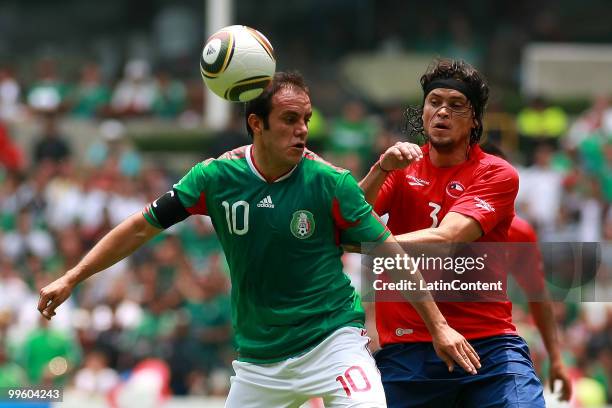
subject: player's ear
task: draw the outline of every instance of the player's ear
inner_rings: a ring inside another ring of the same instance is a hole
[[[262,132],[264,127],[263,125],[263,121],[260,117],[255,114],[251,113],[248,117],[247,121],[253,133],[253,135],[261,135]]]

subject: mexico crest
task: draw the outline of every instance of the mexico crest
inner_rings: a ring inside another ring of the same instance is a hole
[[[305,239],[310,237],[314,232],[315,228],[315,224],[314,217],[312,213],[306,210],[299,210],[294,212],[291,221],[290,225],[290,229],[292,233],[296,238],[301,239]]]

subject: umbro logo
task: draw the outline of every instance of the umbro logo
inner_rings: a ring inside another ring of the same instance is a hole
[[[495,212],[495,208],[489,203],[486,201],[478,197],[474,197],[474,199],[476,202],[475,207],[483,209],[489,212]]]
[[[430,184],[428,181],[421,179],[411,175],[407,175],[406,178],[408,180],[408,184],[412,186],[426,186]]]
[[[413,329],[401,328],[397,328],[395,332],[396,336],[401,337],[401,336],[413,334]]]
[[[260,201],[257,205],[257,207],[269,208],[273,208],[275,207],[273,203],[270,195],[268,195]]]

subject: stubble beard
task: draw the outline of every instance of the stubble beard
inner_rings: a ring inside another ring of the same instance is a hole
[[[434,149],[441,153],[449,153],[455,150],[460,143],[460,141],[455,141],[450,138],[441,138],[428,136],[429,142]]]

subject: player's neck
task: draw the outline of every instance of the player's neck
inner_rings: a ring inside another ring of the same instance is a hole
[[[280,163],[264,149],[255,145],[254,143],[251,150],[253,161],[256,168],[268,182],[272,182],[286,174],[293,169],[296,165],[289,165],[285,163]]]
[[[432,164],[436,167],[450,167],[458,165],[463,163],[468,160],[469,150],[469,146],[456,146],[453,148],[448,150],[444,149],[439,149],[431,145],[429,153],[429,157]]]

